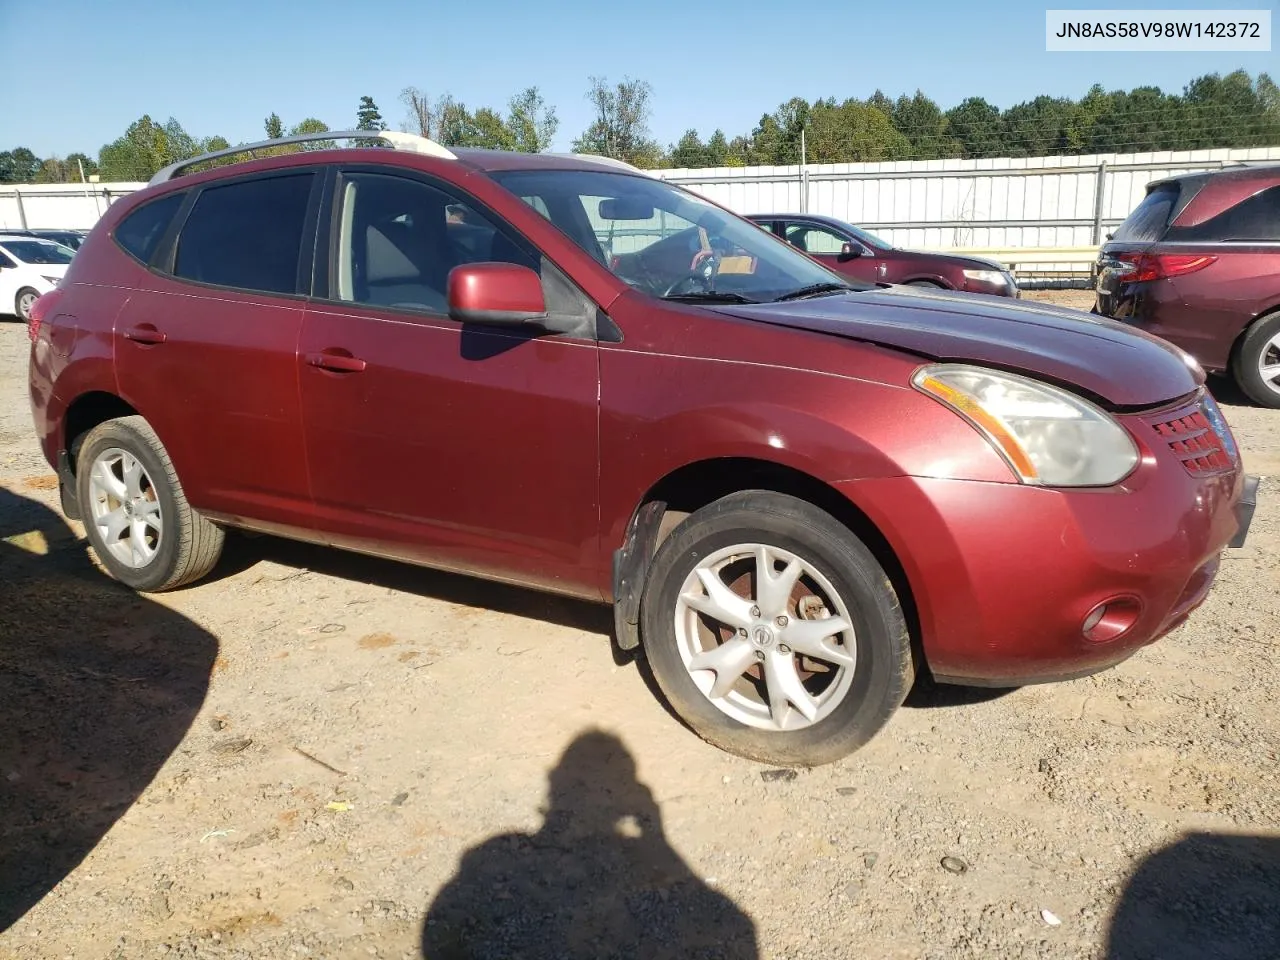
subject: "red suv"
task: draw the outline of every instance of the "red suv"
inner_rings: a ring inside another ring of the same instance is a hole
[[[898,248],[867,231],[835,218],[810,214],[752,214],[747,217],[842,275],[868,281],[957,290],[1001,296],[1019,297],[1020,293],[1014,276],[1001,263],[977,257]]]
[[[1206,370],[1230,373],[1249,398],[1266,407],[1280,408],[1280,164],[1185,175],[1149,183],[1145,198],[1101,249],[1097,272],[1097,313],[1127,322],[1168,340],[1189,352]]]
[[[1171,629],[1204,599],[1228,541],[1242,542],[1253,496],[1230,433],[1194,364],[1165,342],[1087,314],[1016,302],[850,283],[726,209],[614,161],[457,149],[389,132],[392,148],[320,149],[181,174],[164,170],[150,187],[112,206],[77,255],[62,286],[39,300],[31,324],[31,394],[38,438],[61,479],[64,511],[82,521],[109,573],[140,591],[169,590],[212,570],[228,528],[262,531],[613,604],[620,646],[640,645],[663,692],[692,729],[724,749],[769,762],[812,766],[854,751],[888,720],[921,669],[948,682],[1015,685],[1085,674],[1114,664]]]

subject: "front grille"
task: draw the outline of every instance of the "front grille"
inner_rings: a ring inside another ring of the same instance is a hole
[[[1151,423],[1154,429],[1190,474],[1200,476],[1229,471],[1233,466],[1233,460],[1224,447],[1223,441],[1206,415],[1203,404],[1198,402],[1194,407],[1186,408],[1172,419]]]

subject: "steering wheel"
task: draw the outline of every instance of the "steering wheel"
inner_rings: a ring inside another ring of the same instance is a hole
[[[662,296],[669,297],[690,293],[709,292],[714,289],[714,283],[720,267],[720,256],[710,252],[707,256],[696,261],[696,266],[667,287]]]

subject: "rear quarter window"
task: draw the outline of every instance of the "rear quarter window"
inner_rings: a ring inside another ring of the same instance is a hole
[[[1174,226],[1168,232],[1166,239],[1170,241],[1189,242],[1280,242],[1280,184],[1261,191],[1240,201],[1204,222],[1184,227]]]
[[[1160,240],[1169,222],[1172,211],[1178,199],[1180,189],[1175,183],[1152,189],[1142,201],[1116,230],[1111,238],[1114,242],[1129,243],[1151,243]]]
[[[126,252],[143,264],[149,263],[160,241],[185,198],[185,193],[172,193],[144,204],[126,216],[114,231],[115,240]]]

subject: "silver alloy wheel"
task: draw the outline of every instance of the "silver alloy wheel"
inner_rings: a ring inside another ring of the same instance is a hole
[[[32,308],[39,297],[37,293],[30,291],[26,291],[20,295],[17,302],[18,312],[20,316],[23,320],[30,320],[31,312]]]
[[[118,562],[134,570],[144,567],[156,557],[164,532],[164,517],[155,487],[143,465],[134,455],[122,449],[113,447],[100,452],[91,465],[89,481],[91,517],[104,544]]]
[[[725,547],[700,560],[682,586],[675,610],[675,631],[679,653],[696,687],[722,712],[743,724],[769,731],[798,731],[824,719],[844,701],[852,686],[857,661],[853,621],[842,598],[811,562],[776,546],[754,543]]]
[[[1260,352],[1258,362],[1258,370],[1264,385],[1274,392],[1280,393],[1280,333],[1277,333],[1265,344]]]

